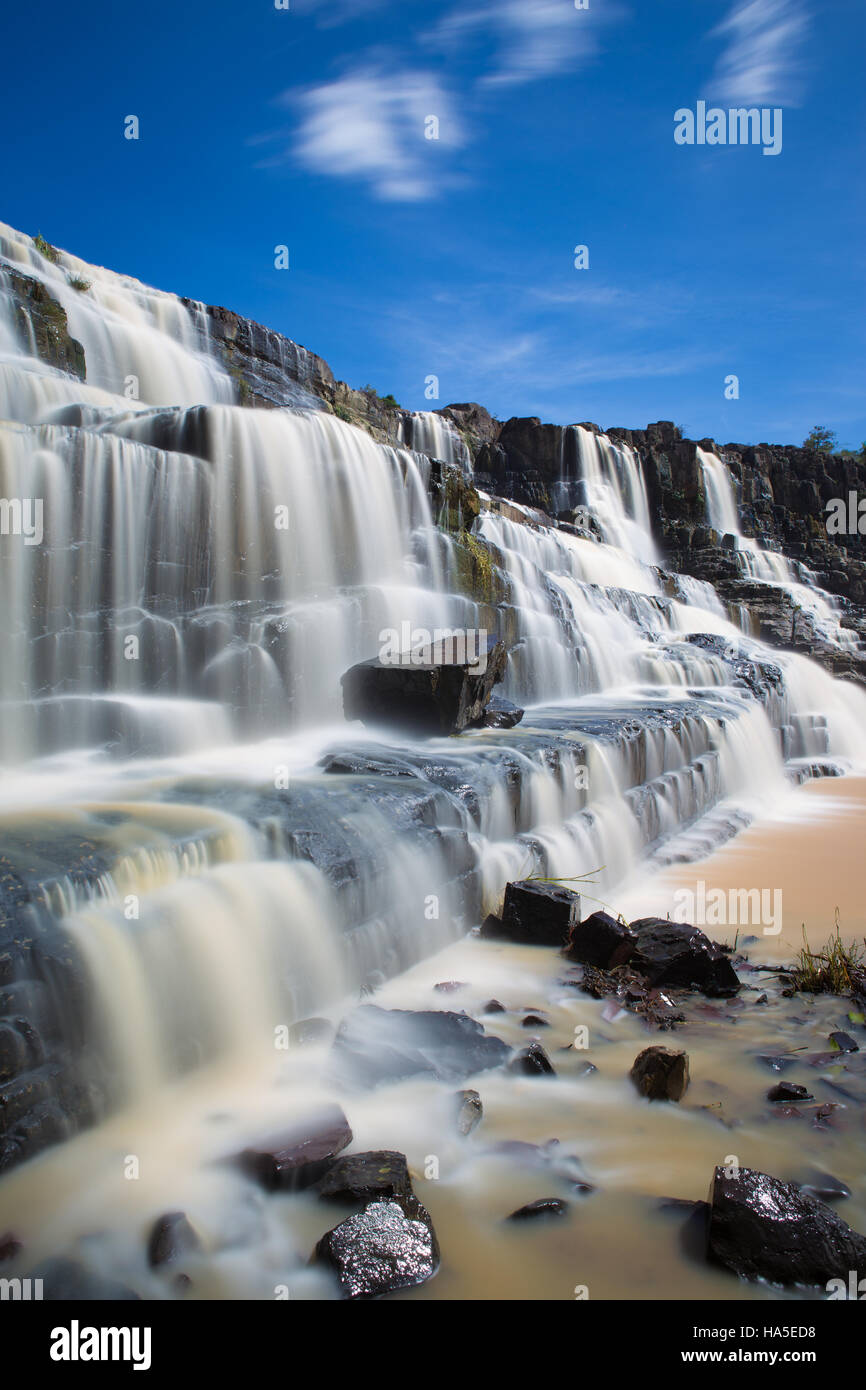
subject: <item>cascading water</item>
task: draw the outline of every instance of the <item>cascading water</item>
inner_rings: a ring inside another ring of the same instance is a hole
[[[568,431],[556,508],[586,514],[562,529],[531,509],[483,496],[474,540],[487,548],[505,596],[494,618],[512,649],[505,693],[528,708],[522,725],[418,745],[367,733],[341,719],[340,673],[377,650],[384,629],[480,626],[488,609],[457,591],[454,547],[436,530],[428,498],[429,457],[470,469],[464,441],[436,414],[404,416],[402,447],[387,447],[323,410],[249,410],[233,404],[235,387],[208,338],[204,310],[63,254],[47,259],[27,237],[0,227],[0,498],[41,502],[42,536],[11,532],[0,536],[0,750],[7,774],[0,805],[16,890],[0,901],[7,919],[68,941],[82,967],[82,1018],[74,1021],[73,1080],[100,1093],[95,1108],[158,1105],[171,1086],[218,1063],[264,1091],[274,1079],[273,1031],[396,974],[465,933],[500,900],[506,881],[531,870],[566,877],[601,866],[595,893],[606,900],[644,858],[723,801],[779,795],[787,763],[825,757],[863,762],[866,698],[796,655],[772,652],[733,627],[709,585],[666,582],[658,567],[641,461],[634,451],[577,425]],[[70,335],[85,348],[85,381],[41,360],[32,324],[14,308],[12,273],[40,281],[66,312]],[[738,536],[745,572],[792,585],[792,575],[740,534],[727,470],[714,456],[702,455],[712,525]],[[746,683],[732,684],[729,645],[748,663],[777,670],[758,703]],[[28,1138],[13,1119],[0,1164],[14,1162]],[[61,1007],[38,988],[41,1021]],[[43,1078],[47,1096],[61,1097],[54,1073]],[[12,983],[23,1000],[34,982],[23,976]]]

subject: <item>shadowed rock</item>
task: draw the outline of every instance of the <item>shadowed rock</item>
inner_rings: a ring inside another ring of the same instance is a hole
[[[727,955],[697,927],[656,918],[647,918],[631,922],[630,931],[637,936],[637,944],[629,962],[630,967],[642,976],[652,986],[664,985],[696,988],[710,997],[725,997],[739,992],[740,983]]]
[[[758,1171],[743,1168],[733,1177],[717,1166],[711,1186],[708,1255],[744,1279],[763,1278],[778,1284],[826,1285],[833,1278],[847,1280],[849,1271],[866,1269],[866,1238],[853,1230],[829,1208],[795,1186]]]
[[[567,1201],[557,1198],[542,1198],[529,1203],[511,1213],[508,1220],[523,1220],[550,1217],[562,1217],[568,1214],[569,1206]]]
[[[171,1262],[185,1254],[194,1253],[201,1249],[201,1243],[195,1230],[184,1212],[170,1212],[158,1218],[151,1231],[148,1243],[148,1263],[154,1268]]]
[[[396,654],[390,659],[378,658],[354,665],[341,677],[345,718],[358,719],[369,725],[392,725],[430,736],[455,734],[483,722],[494,686],[503,679],[508,655],[504,643],[496,639],[470,635],[469,640],[451,637]]]
[[[636,945],[636,939],[627,926],[603,911],[596,911],[581,923],[577,923],[571,928],[564,953],[569,960],[603,969],[609,969],[628,960]]]
[[[539,1043],[536,1042],[518,1052],[508,1064],[508,1070],[513,1073],[527,1076],[556,1075],[555,1070],[545,1050]]]
[[[349,1299],[373,1299],[398,1289],[420,1284],[436,1274],[440,1258],[438,1243],[429,1213],[414,1196],[397,1196],[390,1200],[373,1202],[330,1231],[319,1241],[314,1253],[315,1260],[329,1268],[337,1276],[343,1297]]]
[[[336,1159],[316,1186],[319,1198],[341,1203],[365,1204],[377,1200],[412,1195],[412,1186],[405,1155],[396,1151],[371,1151],[358,1154],[344,1155]]]
[[[487,917],[482,928],[482,936],[497,937],[521,944],[562,947],[579,919],[580,899],[578,894],[555,884],[532,880],[510,882],[506,887],[502,918]]]
[[[771,1089],[767,1094],[767,1099],[774,1103],[787,1103],[814,1099],[807,1087],[793,1083],[781,1082]]]

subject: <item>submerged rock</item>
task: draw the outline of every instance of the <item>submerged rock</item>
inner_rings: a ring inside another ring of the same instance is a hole
[[[767,1099],[774,1103],[784,1102],[789,1103],[804,1100],[815,1099],[805,1086],[787,1082],[781,1082],[767,1092]]]
[[[838,1200],[847,1198],[851,1196],[851,1190],[845,1182],[819,1170],[811,1170],[805,1181],[798,1184],[801,1192],[819,1201],[827,1203]]]
[[[697,927],[657,918],[647,918],[631,922],[630,929],[637,938],[636,948],[628,964],[652,986],[664,985],[694,988],[711,997],[723,997],[735,994],[740,990],[740,983],[728,956]]]
[[[331,1041],[335,1031],[334,1026],[329,1020],[318,1017],[311,1017],[292,1024],[289,1029],[289,1039],[292,1045],[301,1047],[321,1044]]]
[[[716,1167],[709,1195],[708,1255],[744,1279],[765,1279],[778,1284],[826,1285],[833,1278],[847,1279],[849,1271],[866,1269],[866,1238],[853,1230],[828,1207],[797,1187],[755,1170],[740,1168],[736,1176],[728,1176],[724,1168]]]
[[[502,935],[514,943],[562,947],[579,920],[580,908],[579,894],[555,884],[532,880],[521,880],[507,884],[501,925]]]
[[[405,1154],[395,1151],[371,1151],[338,1157],[315,1186],[320,1199],[343,1203],[367,1204],[371,1201],[412,1195],[412,1186]]]
[[[508,655],[504,643],[493,638],[482,638],[476,647],[472,633],[469,641],[453,638],[423,642],[411,650],[395,653],[391,659],[378,658],[354,665],[342,677],[344,714],[348,720],[358,719],[369,725],[389,724],[432,736],[458,733],[482,722],[495,685],[503,679]]]
[[[687,1089],[689,1082],[689,1061],[686,1051],[676,1051],[659,1046],[651,1046],[639,1054],[632,1067],[630,1076],[641,1095],[651,1100],[666,1100],[679,1102]]]
[[[254,1179],[270,1190],[293,1190],[308,1187],[322,1178],[334,1159],[352,1140],[353,1134],[345,1115],[340,1106],[331,1105],[294,1121],[280,1134],[245,1150],[240,1156],[241,1165]]]
[[[41,1279],[43,1284],[43,1298],[47,1301],[99,1301],[103,1302],[126,1301],[138,1301],[141,1297],[136,1291],[113,1279],[91,1271],[74,1259],[62,1258],[48,1258],[35,1268],[29,1276],[33,1279]]]
[[[201,1243],[197,1233],[184,1212],[169,1212],[157,1219],[151,1230],[148,1242],[148,1262],[152,1268],[167,1264],[184,1255],[197,1252],[201,1249]]]
[[[483,1116],[483,1106],[479,1093],[474,1090],[464,1090],[458,1092],[456,1096],[457,1106],[457,1128],[459,1133],[465,1136],[472,1132],[480,1122]]]
[[[581,923],[576,923],[571,929],[564,953],[569,960],[603,969],[609,969],[628,960],[636,945],[636,939],[626,924],[620,922],[605,911],[596,911]]]
[[[443,1080],[461,1080],[474,1074],[504,1064],[508,1059],[511,1049],[500,1039],[486,1034],[482,1025],[464,1013],[441,1011],[418,1011],[386,1010],[372,1004],[357,1009],[341,1023],[335,1039],[332,1060],[335,1073],[344,1083],[356,1087],[371,1087],[421,1074],[431,1075]]]
[[[429,1214],[415,1196],[396,1196],[390,1200],[373,1202],[327,1233],[316,1245],[314,1259],[329,1268],[337,1277],[343,1297],[350,1299],[373,1299],[398,1289],[420,1284],[434,1275],[439,1267],[440,1257],[438,1243]]]
[[[569,1203],[563,1199],[555,1198],[542,1198],[529,1203],[511,1213],[508,1220],[519,1220],[534,1219],[546,1217],[562,1217],[567,1215],[569,1210]]]

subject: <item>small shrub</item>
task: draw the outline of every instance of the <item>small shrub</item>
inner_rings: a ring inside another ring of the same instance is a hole
[[[44,257],[56,265],[59,261],[59,252],[43,238],[40,231],[34,239],[34,248]]]
[[[838,440],[835,432],[824,426],[816,425],[807,436],[802,447],[813,451],[834,453],[838,446]]]
[[[69,276],[68,281],[70,287],[81,293],[87,292],[92,288],[91,283],[82,277],[78,276]]]
[[[808,993],[830,993],[843,995],[866,994],[866,965],[864,961],[864,950],[857,944],[848,945],[842,941],[837,917],[835,935],[830,938],[822,950],[815,952],[811,950],[803,927],[804,946],[797,954],[796,965],[792,982],[796,990]]]

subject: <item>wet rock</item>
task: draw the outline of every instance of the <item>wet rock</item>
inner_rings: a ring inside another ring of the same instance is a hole
[[[500,728],[506,729],[515,727],[523,718],[526,711],[504,698],[494,695],[489,700],[481,722],[483,727]]]
[[[579,919],[580,898],[577,893],[554,884],[531,880],[511,882],[506,886],[502,922],[502,932],[507,939],[516,943],[562,947]]]
[[[511,1053],[508,1045],[498,1038],[486,1034],[482,1025],[462,1012],[385,1010],[371,1004],[357,1009],[342,1022],[338,1030],[332,1055],[335,1074],[346,1084],[357,1087],[369,1087],[421,1074],[431,1075],[443,1080],[460,1080],[505,1063]]]
[[[371,1151],[357,1154],[344,1155],[336,1159],[316,1186],[319,1198],[340,1203],[363,1205],[373,1201],[412,1195],[412,1186],[405,1154],[395,1151]]]
[[[344,714],[348,720],[356,719],[373,726],[385,724],[432,736],[458,733],[482,721],[494,687],[504,677],[507,658],[505,644],[493,638],[482,640],[477,662],[470,659],[476,654],[474,639],[468,642],[447,638],[441,641],[421,643],[412,650],[396,653],[391,660],[373,659],[353,666],[342,677]]]
[[[148,1242],[148,1261],[151,1267],[155,1268],[171,1262],[184,1255],[197,1252],[201,1249],[201,1242],[195,1230],[184,1212],[169,1212],[157,1219],[152,1228]]]
[[[836,1047],[839,1051],[852,1053],[860,1051],[858,1043],[847,1033],[839,1031],[830,1034],[829,1039]]]
[[[629,967],[637,972],[652,986],[664,985],[694,988],[711,997],[726,997],[739,992],[740,983],[728,956],[697,927],[656,918],[647,918],[631,922],[630,929],[638,938],[635,950],[629,961]]]
[[[479,1093],[474,1090],[464,1090],[458,1092],[456,1096],[457,1106],[457,1128],[459,1133],[465,1136],[472,1132],[480,1122],[483,1116],[483,1106]]]
[[[349,1299],[374,1299],[401,1288],[418,1285],[436,1274],[440,1258],[438,1243],[429,1214],[420,1202],[412,1196],[399,1196],[387,1201],[375,1201],[330,1231],[319,1241],[314,1253],[315,1260],[329,1268],[337,1276],[343,1297]]]
[[[781,1073],[787,1070],[795,1064],[795,1059],[782,1056],[760,1055],[758,1060],[775,1072]]]
[[[241,1165],[256,1181],[269,1190],[293,1190],[308,1187],[322,1178],[336,1156],[352,1141],[353,1135],[345,1115],[339,1106],[331,1105],[290,1123],[282,1133],[258,1145],[249,1147],[240,1156]]]
[[[517,1074],[526,1076],[555,1075],[555,1070],[544,1048],[538,1043],[532,1043],[526,1048],[517,1053],[508,1064],[508,1071]]]
[[[556,1198],[542,1198],[529,1203],[511,1213],[508,1220],[522,1220],[549,1217],[562,1217],[567,1215],[569,1210],[569,1202]]]
[[[312,1046],[326,1043],[331,1041],[335,1033],[334,1025],[327,1019],[316,1017],[301,1020],[291,1025],[289,1031],[289,1041],[294,1046]]]
[[[604,969],[609,969],[628,960],[636,944],[636,939],[628,927],[604,911],[595,911],[581,923],[574,925],[571,929],[564,953],[571,961]]]
[[[632,1067],[630,1076],[641,1095],[651,1100],[680,1101],[689,1084],[689,1064],[687,1052],[677,1051],[653,1045],[639,1054]]]
[[[24,1247],[11,1231],[0,1235],[0,1264],[14,1259]]]
[[[505,1006],[499,1001],[495,999],[491,999],[482,1006],[481,1011],[483,1014],[502,1013],[506,1012]]]
[[[501,918],[494,914],[487,914],[482,923],[480,929],[480,935],[482,939],[489,940],[502,940],[507,939]]]
[[[805,1100],[815,1099],[805,1086],[787,1082],[781,1082],[767,1092],[767,1100],[776,1103],[790,1103]]]
[[[545,1028],[550,1026],[549,1021],[537,1014],[531,1013],[523,1018],[521,1026],[525,1028],[536,1027],[541,1027]]]
[[[854,1231],[828,1207],[796,1187],[756,1170],[740,1168],[736,1177],[728,1176],[724,1168],[716,1167],[709,1195],[711,1209],[707,1245],[709,1257],[746,1279],[762,1278],[778,1284],[826,1285],[831,1278],[848,1278],[848,1271],[866,1269],[866,1238]]]
[[[851,1197],[851,1190],[845,1182],[819,1170],[811,1170],[808,1174],[805,1181],[798,1184],[800,1191],[816,1200],[827,1203]]]
[[[453,981],[448,981],[440,982],[434,985],[434,989],[436,992],[448,994],[457,992],[466,987],[466,982]]]

